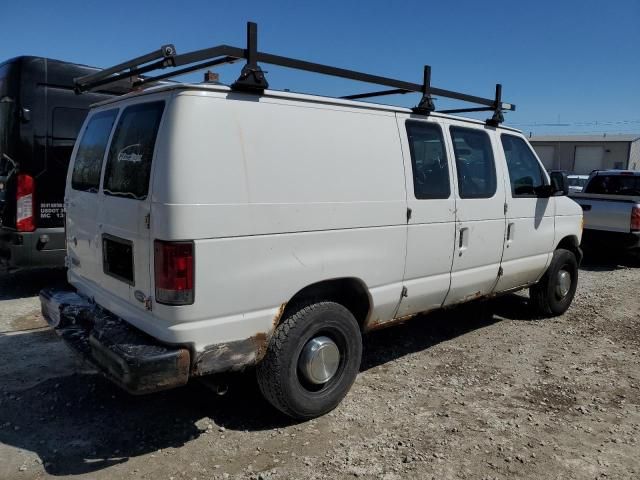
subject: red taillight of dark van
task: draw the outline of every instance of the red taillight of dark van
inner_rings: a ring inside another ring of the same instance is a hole
[[[17,202],[16,223],[16,229],[20,232],[31,232],[35,230],[34,203],[34,189],[35,185],[33,177],[23,174],[19,174],[17,178],[17,185],[16,198]]]
[[[640,207],[636,206],[635,205],[632,209],[631,216],[630,228],[632,232],[640,231]]]
[[[157,240],[154,243],[155,290],[156,301],[161,304],[172,305],[188,305],[194,303],[194,242],[169,242]]]

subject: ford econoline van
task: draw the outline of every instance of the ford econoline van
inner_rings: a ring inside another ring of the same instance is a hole
[[[577,286],[582,216],[581,208],[566,196],[562,182],[553,184],[526,138],[518,131],[489,122],[392,106],[264,89],[259,92],[208,84],[177,84],[144,90],[100,103],[91,109],[73,152],[66,190],[68,280],[75,291],[42,291],[43,314],[62,336],[118,384],[133,393],[148,393],[185,384],[191,378],[255,366],[261,392],[276,408],[295,418],[310,418],[331,411],[348,392],[360,368],[363,332],[395,324],[422,313],[529,287],[533,306],[544,316],[560,315],[570,306]]]

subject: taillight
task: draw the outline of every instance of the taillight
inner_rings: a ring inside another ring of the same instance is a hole
[[[156,302],[171,305],[186,305],[194,303],[194,242],[168,242],[157,240],[154,243],[155,290]]]
[[[17,178],[17,189],[16,196],[17,204],[16,227],[19,232],[30,232],[35,230],[34,205],[34,181],[33,177],[21,173]]]
[[[630,230],[633,231],[640,231],[640,207],[635,205],[632,209],[631,215]]]

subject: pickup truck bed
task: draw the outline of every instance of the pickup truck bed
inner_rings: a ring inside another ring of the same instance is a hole
[[[636,255],[640,256],[640,194],[636,195],[634,191],[622,190],[618,194],[606,193],[589,193],[591,182],[603,182],[603,177],[615,178],[624,176],[625,180],[631,178],[640,182],[640,172],[627,172],[627,173],[607,171],[605,172],[593,172],[585,187],[585,193],[578,193],[571,195],[571,198],[581,205],[584,213],[584,227],[583,244],[588,247],[602,248],[612,252],[624,250]]]

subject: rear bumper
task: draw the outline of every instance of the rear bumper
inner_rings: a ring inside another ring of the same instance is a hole
[[[583,230],[582,243],[585,247],[597,248],[609,253],[615,253],[620,251],[624,251],[636,254],[640,254],[640,232],[614,232],[590,229]]]
[[[145,394],[181,386],[188,383],[191,359],[189,350],[185,347],[164,345],[148,335],[138,330],[107,311],[93,304],[74,292],[47,289],[40,292],[41,307],[43,316],[68,345],[81,354],[117,385],[132,394]]]
[[[4,228],[0,228],[0,268],[9,269],[39,267],[64,267],[65,249],[65,237],[64,228],[56,228],[38,229],[33,232],[18,232]]]

